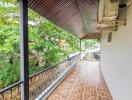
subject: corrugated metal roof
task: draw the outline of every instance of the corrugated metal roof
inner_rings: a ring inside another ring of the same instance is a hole
[[[70,33],[74,33],[76,35],[80,38],[87,36],[87,33],[99,33],[99,31],[97,29],[97,14],[98,0],[28,0],[28,4],[29,8],[30,8],[41,15],[54,23],[64,29],[70,32]]]

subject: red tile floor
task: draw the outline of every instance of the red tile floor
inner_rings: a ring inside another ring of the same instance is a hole
[[[108,89],[105,83],[101,73],[99,69],[99,62],[95,61],[79,61],[68,75],[55,90],[48,98],[47,100],[112,100],[112,98]]]

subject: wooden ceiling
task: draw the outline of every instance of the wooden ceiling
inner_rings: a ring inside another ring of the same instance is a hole
[[[89,34],[100,33],[97,29],[97,14],[98,0],[28,0],[28,4],[29,8],[30,8],[41,15],[54,23],[67,31],[76,35],[80,38],[84,38],[85,37]]]

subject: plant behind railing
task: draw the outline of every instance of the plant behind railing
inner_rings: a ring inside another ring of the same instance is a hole
[[[29,87],[30,85],[29,89],[30,93],[28,94],[30,94],[30,98],[31,100],[35,98],[44,90],[54,81],[55,81],[60,74],[64,72],[65,69],[66,71],[66,67],[68,67],[74,60],[78,59],[78,55],[79,57],[78,53],[77,55],[74,55],[74,56],[67,59],[54,65],[54,66],[49,67],[45,69],[30,76],[29,77]],[[10,99],[16,100],[20,100],[21,94],[20,88],[22,83],[24,82],[20,81],[18,82],[17,82],[12,85],[5,88],[1,90],[0,91],[0,100],[12,100]]]

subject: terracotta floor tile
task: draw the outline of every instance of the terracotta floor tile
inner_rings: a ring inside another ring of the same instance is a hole
[[[111,94],[110,94],[106,84],[105,83],[103,78],[99,69],[99,62],[95,61],[81,61],[79,62],[78,62],[69,74],[61,83],[55,90],[48,98],[47,100],[112,100],[112,98]]]

